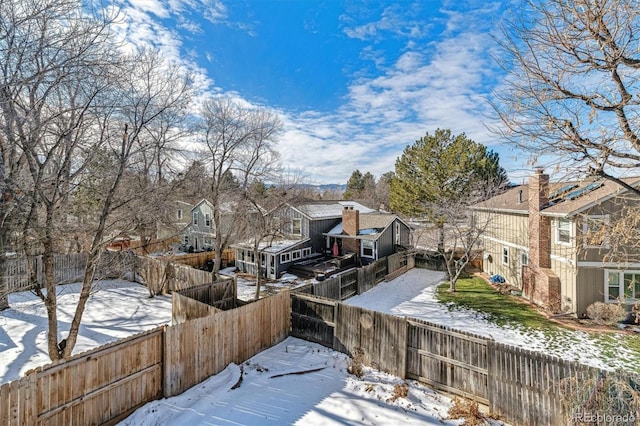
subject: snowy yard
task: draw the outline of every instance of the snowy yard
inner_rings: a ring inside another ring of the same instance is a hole
[[[438,302],[435,297],[436,286],[444,279],[444,273],[415,268],[392,281],[383,282],[364,294],[348,299],[345,303],[351,305],[401,316],[407,316],[492,338],[499,342],[516,346],[601,368],[616,369],[628,369],[630,365],[640,365],[640,353],[622,344],[618,334],[591,333],[561,329],[552,332],[528,329],[518,324],[507,326],[499,326],[489,321],[482,314],[469,310],[449,307]]]
[[[171,323],[171,298],[167,296],[158,296],[150,298],[146,286],[122,280],[96,281],[84,313],[77,344],[73,353],[77,353],[162,325]],[[26,371],[51,362],[47,352],[47,314],[43,302],[29,291],[9,294],[10,308],[0,312],[0,384],[14,380],[24,375]],[[58,310],[61,336],[66,337],[79,295],[80,283],[57,286]]]
[[[347,373],[348,357],[317,344],[290,337],[285,341],[258,354],[240,366],[231,364],[224,370],[178,396],[148,403],[123,421],[120,425],[197,425],[201,424],[234,425],[341,425],[346,424],[387,425],[461,424],[461,420],[451,421],[445,419],[452,400],[414,381],[408,381],[409,389],[407,397],[394,399],[394,387],[404,383],[401,379],[365,367],[363,378],[358,378]]]

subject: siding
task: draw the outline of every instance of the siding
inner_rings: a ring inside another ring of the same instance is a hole
[[[519,214],[499,213],[490,214],[486,212],[475,212],[478,225],[489,222],[482,241],[484,251],[483,262],[483,270],[491,275],[496,274],[503,276],[508,283],[520,288],[522,287],[520,257],[523,252],[528,253],[528,216]],[[509,249],[509,261],[507,265],[503,264],[502,251],[504,246]]]

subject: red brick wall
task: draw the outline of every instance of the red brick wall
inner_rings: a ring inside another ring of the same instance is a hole
[[[529,264],[541,268],[550,268],[551,264],[550,259],[550,236],[551,230],[549,217],[544,217],[540,215],[540,211],[548,202],[548,196],[549,176],[542,173],[542,169],[536,169],[535,173],[530,177],[529,184]]]
[[[352,206],[345,206],[342,211],[342,222],[343,232],[348,235],[357,236],[359,228],[359,210],[354,210]],[[359,240],[355,239],[345,238],[343,240],[343,244],[342,248],[344,252],[349,252],[359,254]]]

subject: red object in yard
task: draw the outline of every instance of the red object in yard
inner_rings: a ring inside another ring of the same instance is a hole
[[[339,250],[337,242],[334,242],[333,247],[333,256],[335,256],[337,257],[339,253]]]

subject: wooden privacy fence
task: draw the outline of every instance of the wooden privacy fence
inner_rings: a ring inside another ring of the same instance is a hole
[[[289,333],[291,300],[287,292],[255,302],[231,311],[221,312],[211,316],[173,326],[163,326],[74,356],[30,371],[23,378],[0,386],[0,425],[91,425],[117,422],[145,403],[164,397],[174,396],[225,368],[230,362],[241,363],[259,352],[284,340]]]
[[[398,273],[402,273],[406,272],[407,268],[411,268],[415,265],[412,254],[395,254],[377,261],[369,265],[355,269],[350,269],[323,281],[304,286],[294,291],[299,294],[308,294],[328,299],[334,300],[343,301],[355,295],[361,294],[371,289],[388,277],[394,276]]]
[[[165,396],[177,395],[212,375],[219,373],[231,362],[239,364],[261,351],[270,347],[283,340],[289,335],[291,304],[289,293],[285,292],[265,298],[230,311],[219,311],[213,315],[180,324],[167,328],[166,339]]]
[[[237,300],[237,287],[235,279],[230,277],[226,277],[214,283],[210,283],[172,292],[172,318],[173,324],[178,324],[193,319],[207,316],[222,310],[230,310],[238,307]]]
[[[8,285],[8,292],[12,293],[31,289],[35,285],[44,286],[44,278],[43,257],[39,255],[31,257],[31,265],[27,257],[20,257],[7,259],[7,268],[5,278]],[[88,255],[84,253],[72,253],[68,254],[53,255],[54,269],[54,284],[60,284],[81,281],[84,276]],[[131,263],[132,258],[126,253],[104,252],[100,257],[96,271],[95,277],[100,279],[107,278],[117,278],[123,275]]]
[[[292,293],[292,335],[316,342],[351,355],[357,350],[363,350],[363,363],[402,377],[418,380],[434,388],[475,400],[488,405],[491,411],[514,425],[545,425],[568,424],[572,413],[594,408],[592,402],[611,398],[616,400],[617,415],[631,417],[630,425],[640,418],[640,408],[638,400],[622,407],[618,400],[626,394],[614,386],[603,386],[602,378],[610,377],[613,373],[528,350],[498,343],[488,338],[452,329],[417,319],[404,318],[351,306],[335,301],[318,298],[309,295]],[[631,374],[618,373],[617,382],[640,393],[640,378]],[[614,409],[602,403],[600,415]]]

